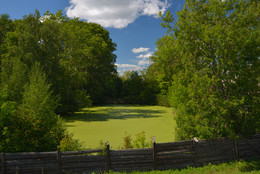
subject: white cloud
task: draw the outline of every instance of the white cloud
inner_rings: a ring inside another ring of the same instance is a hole
[[[151,64],[151,61],[149,60],[142,60],[138,62],[138,65],[147,65]]]
[[[119,68],[127,68],[133,70],[138,70],[142,69],[140,66],[131,64],[114,64]]]
[[[125,28],[129,24],[135,21],[138,17],[142,15],[146,15],[150,16],[157,17],[160,10],[163,14],[170,5],[167,0],[109,0],[70,0],[70,6],[66,9],[68,17],[79,17],[82,19],[88,20],[89,22],[93,22],[98,23],[105,27],[121,28]]]
[[[156,18],[158,17],[158,13],[160,10],[163,14],[169,6],[170,6],[168,2],[167,1],[167,0],[166,1],[154,0],[143,0],[141,3],[143,4],[140,6],[144,7],[142,9],[142,15],[154,16]]]
[[[139,65],[127,64],[114,64],[117,66],[118,70],[117,70],[119,74],[119,75],[123,75],[124,72],[129,71],[139,71],[143,69],[145,67],[137,66]]]
[[[142,47],[138,48],[133,48],[132,51],[133,53],[137,53],[146,52],[151,48],[145,48]]]
[[[146,59],[151,57],[153,53],[151,52],[149,52],[145,54],[141,54],[138,56],[136,57],[139,58]]]

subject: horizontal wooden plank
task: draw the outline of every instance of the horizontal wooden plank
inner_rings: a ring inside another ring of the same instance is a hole
[[[231,144],[214,144],[216,145],[204,146],[196,146],[196,151],[199,150],[214,149],[222,149],[231,148],[234,146]]]
[[[134,156],[125,156],[127,157],[123,156],[119,156],[121,157],[111,157],[111,162],[124,161],[139,161],[152,159],[152,157],[150,156],[136,156],[138,157]]]
[[[240,150],[247,149],[258,150],[259,151],[260,150],[260,146],[256,145],[254,147],[244,144],[246,145],[242,145],[238,146],[239,151]]]
[[[161,151],[174,150],[179,150],[192,149],[193,147],[193,141],[179,141],[181,142],[165,143],[160,143],[156,145],[156,149],[159,153]]]
[[[140,152],[145,151],[150,151],[153,149],[151,148],[140,148],[138,149],[128,149],[116,150],[112,150],[109,152],[130,152],[128,153],[134,152],[138,152],[142,151]]]
[[[143,160],[141,161],[123,161],[111,162],[111,165],[116,165],[121,166],[119,165],[129,166],[133,165],[134,166],[151,165],[152,165],[153,160]]]
[[[96,165],[101,166],[105,166],[106,162],[87,162],[89,163],[82,162],[78,162],[70,161],[72,162],[61,163],[61,166],[71,166],[75,165],[90,166],[95,166]]]
[[[94,149],[96,150],[91,150],[79,151],[75,151],[61,152],[61,156],[72,155],[80,155],[85,154],[98,153],[103,152],[103,149]]]
[[[238,150],[238,152],[239,154],[244,153],[253,153],[257,154],[255,150],[253,149],[244,149],[242,150]],[[258,153],[258,155],[259,155],[259,154]]]
[[[6,168],[51,168],[57,166],[55,163],[53,164],[37,164],[29,165],[31,164],[19,165],[6,165]]]
[[[50,173],[46,171],[57,171],[57,167],[53,168],[32,168],[26,167],[28,168],[6,168],[7,173],[19,173],[17,174],[24,173],[42,173],[42,169],[43,170],[47,173]]]
[[[215,156],[202,158],[198,158],[196,161],[197,163],[204,162],[210,162],[217,161],[228,160],[226,159],[231,160],[233,160],[233,156],[229,155],[223,155],[221,156]]]
[[[233,148],[220,149],[216,149],[212,148],[213,149],[206,149],[203,151],[204,150],[200,150],[196,151],[196,154],[199,155],[215,154],[223,153],[232,152],[233,152]]]
[[[106,159],[106,157],[104,156],[68,156],[64,157],[61,157],[61,161],[62,163],[65,162],[75,161],[78,162],[92,162],[105,161]]]
[[[161,153],[156,155],[156,158],[165,157],[172,157],[177,159],[182,158],[190,158],[195,156],[195,153],[183,153],[181,152],[171,153],[167,152],[169,153]]]
[[[205,150],[204,149],[206,150],[207,149],[222,149],[231,148],[234,146],[231,144],[214,144],[216,145],[202,146],[196,146],[196,151],[201,149]]]
[[[55,153],[46,154],[44,154],[48,152],[43,153],[37,152],[38,153],[24,154],[20,154],[22,153],[17,154],[13,154],[9,153],[6,155],[6,161],[12,160],[25,159],[43,159],[47,158],[49,159],[54,158],[52,159],[56,158],[57,155],[55,151]]]
[[[188,147],[183,147],[178,149],[173,147],[174,148],[163,148],[165,147],[157,148],[157,151],[156,149],[157,153],[166,152],[193,152],[194,151],[194,147],[190,146]]]
[[[26,164],[28,165],[11,165],[13,166],[6,165],[6,168],[27,168],[38,169],[41,168],[39,169],[44,168],[56,168],[57,165],[55,164],[36,164],[32,165]]]
[[[260,144],[260,141],[258,144],[258,141],[256,144],[256,142],[249,144],[245,142],[241,142],[237,144],[238,148],[249,147],[253,148],[252,147],[253,145],[254,148],[258,148],[259,149],[260,148],[259,144]]]
[[[251,149],[245,149],[243,150],[238,150],[238,154],[240,155],[245,154],[251,154],[260,155],[253,150]]]
[[[166,151],[169,150],[180,150],[191,149],[195,147],[191,145],[186,145],[184,146],[157,146],[156,149],[157,151],[161,151],[162,149]]]
[[[17,156],[32,156],[36,155],[41,156],[48,155],[52,155],[58,153],[55,151],[51,152],[29,152],[15,153],[5,153],[5,155],[8,159],[8,157]]]
[[[233,151],[228,151],[224,152],[217,152],[205,154],[198,154],[197,153],[196,158],[204,158],[217,156],[221,156],[225,155],[234,156]]]
[[[203,143],[199,144],[201,143],[196,144],[196,149],[199,148],[204,148],[219,147],[232,147],[233,145],[233,143],[231,142],[215,142],[217,143],[211,142],[206,142],[204,143]]]
[[[193,141],[191,140],[186,140],[182,141],[173,142],[165,143],[159,143],[155,144],[159,147],[160,146],[179,146],[192,145],[193,143]]]
[[[105,168],[105,163],[90,163],[92,164],[86,163],[87,164],[81,163],[70,163],[72,164],[63,165],[62,164],[61,169],[65,170],[66,169],[75,168],[90,169],[94,169]]]
[[[136,149],[124,150],[110,151],[110,156],[129,156],[138,155],[136,156],[141,155],[139,156],[146,155],[151,155],[152,157],[152,153],[153,153],[151,148],[147,149]]]
[[[45,162],[47,163],[39,162],[33,162],[29,163],[31,162],[25,163],[27,162],[21,162],[19,161],[15,163],[6,163],[6,167],[8,168],[15,167],[25,167],[30,166],[28,167],[32,166],[43,167],[47,167],[55,165],[56,167],[56,162],[52,163],[49,163]]]
[[[231,149],[221,149],[215,150],[213,149],[205,151],[196,151],[196,155],[199,156],[215,155],[221,154],[232,153],[233,153],[233,149],[229,148]]]

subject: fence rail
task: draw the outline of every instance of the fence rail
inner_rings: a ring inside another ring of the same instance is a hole
[[[111,170],[116,171],[135,171],[164,170],[176,168],[195,167],[202,166],[210,163],[214,163],[212,164],[242,159],[260,158],[260,135],[255,135],[253,138],[249,139],[242,138],[235,141],[228,139],[209,140],[211,141],[193,139],[193,140],[168,143],[156,143],[154,139],[153,148],[118,150],[111,150],[108,142],[105,152],[101,149],[83,151],[61,152],[58,150],[54,152],[37,152],[15,153],[2,153],[0,158],[1,162],[0,167],[0,174],[10,174],[15,173],[20,174],[24,173],[39,174],[46,173],[50,174],[77,173],[87,173]]]

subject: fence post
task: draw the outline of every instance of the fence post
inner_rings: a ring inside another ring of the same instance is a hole
[[[3,151],[2,156],[2,174],[5,174],[5,161],[6,161],[5,157],[5,153]]]
[[[233,151],[233,156],[234,160],[238,160],[239,159],[238,156],[238,151],[237,144],[237,140],[233,140],[232,144],[233,148],[232,147]]]
[[[192,139],[193,141],[194,155],[194,162],[193,162],[196,168],[197,166],[197,151],[196,144],[200,141],[195,137]]]
[[[155,137],[153,137],[153,170],[156,170],[156,159],[157,147]]]
[[[58,147],[57,152],[57,174],[60,174],[61,170],[61,159],[60,150]]]
[[[109,173],[110,167],[110,146],[108,141],[105,143],[107,144],[106,149],[106,168]]]

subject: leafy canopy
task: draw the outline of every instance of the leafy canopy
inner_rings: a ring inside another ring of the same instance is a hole
[[[257,1],[241,0],[230,0],[226,1],[216,0],[203,1],[187,0],[182,10],[178,12],[178,20],[175,22],[169,12],[162,19],[162,26],[168,28],[168,34],[158,40],[157,45],[158,50],[153,58],[153,66],[159,67],[157,79],[165,90],[168,94],[172,106],[177,109],[177,115],[178,133],[179,139],[189,139],[195,136],[202,138],[215,138],[225,136],[229,136],[233,137],[241,134],[245,136],[249,136],[259,131],[259,64],[260,27],[259,23],[260,5]],[[164,88],[163,84],[168,84]]]

